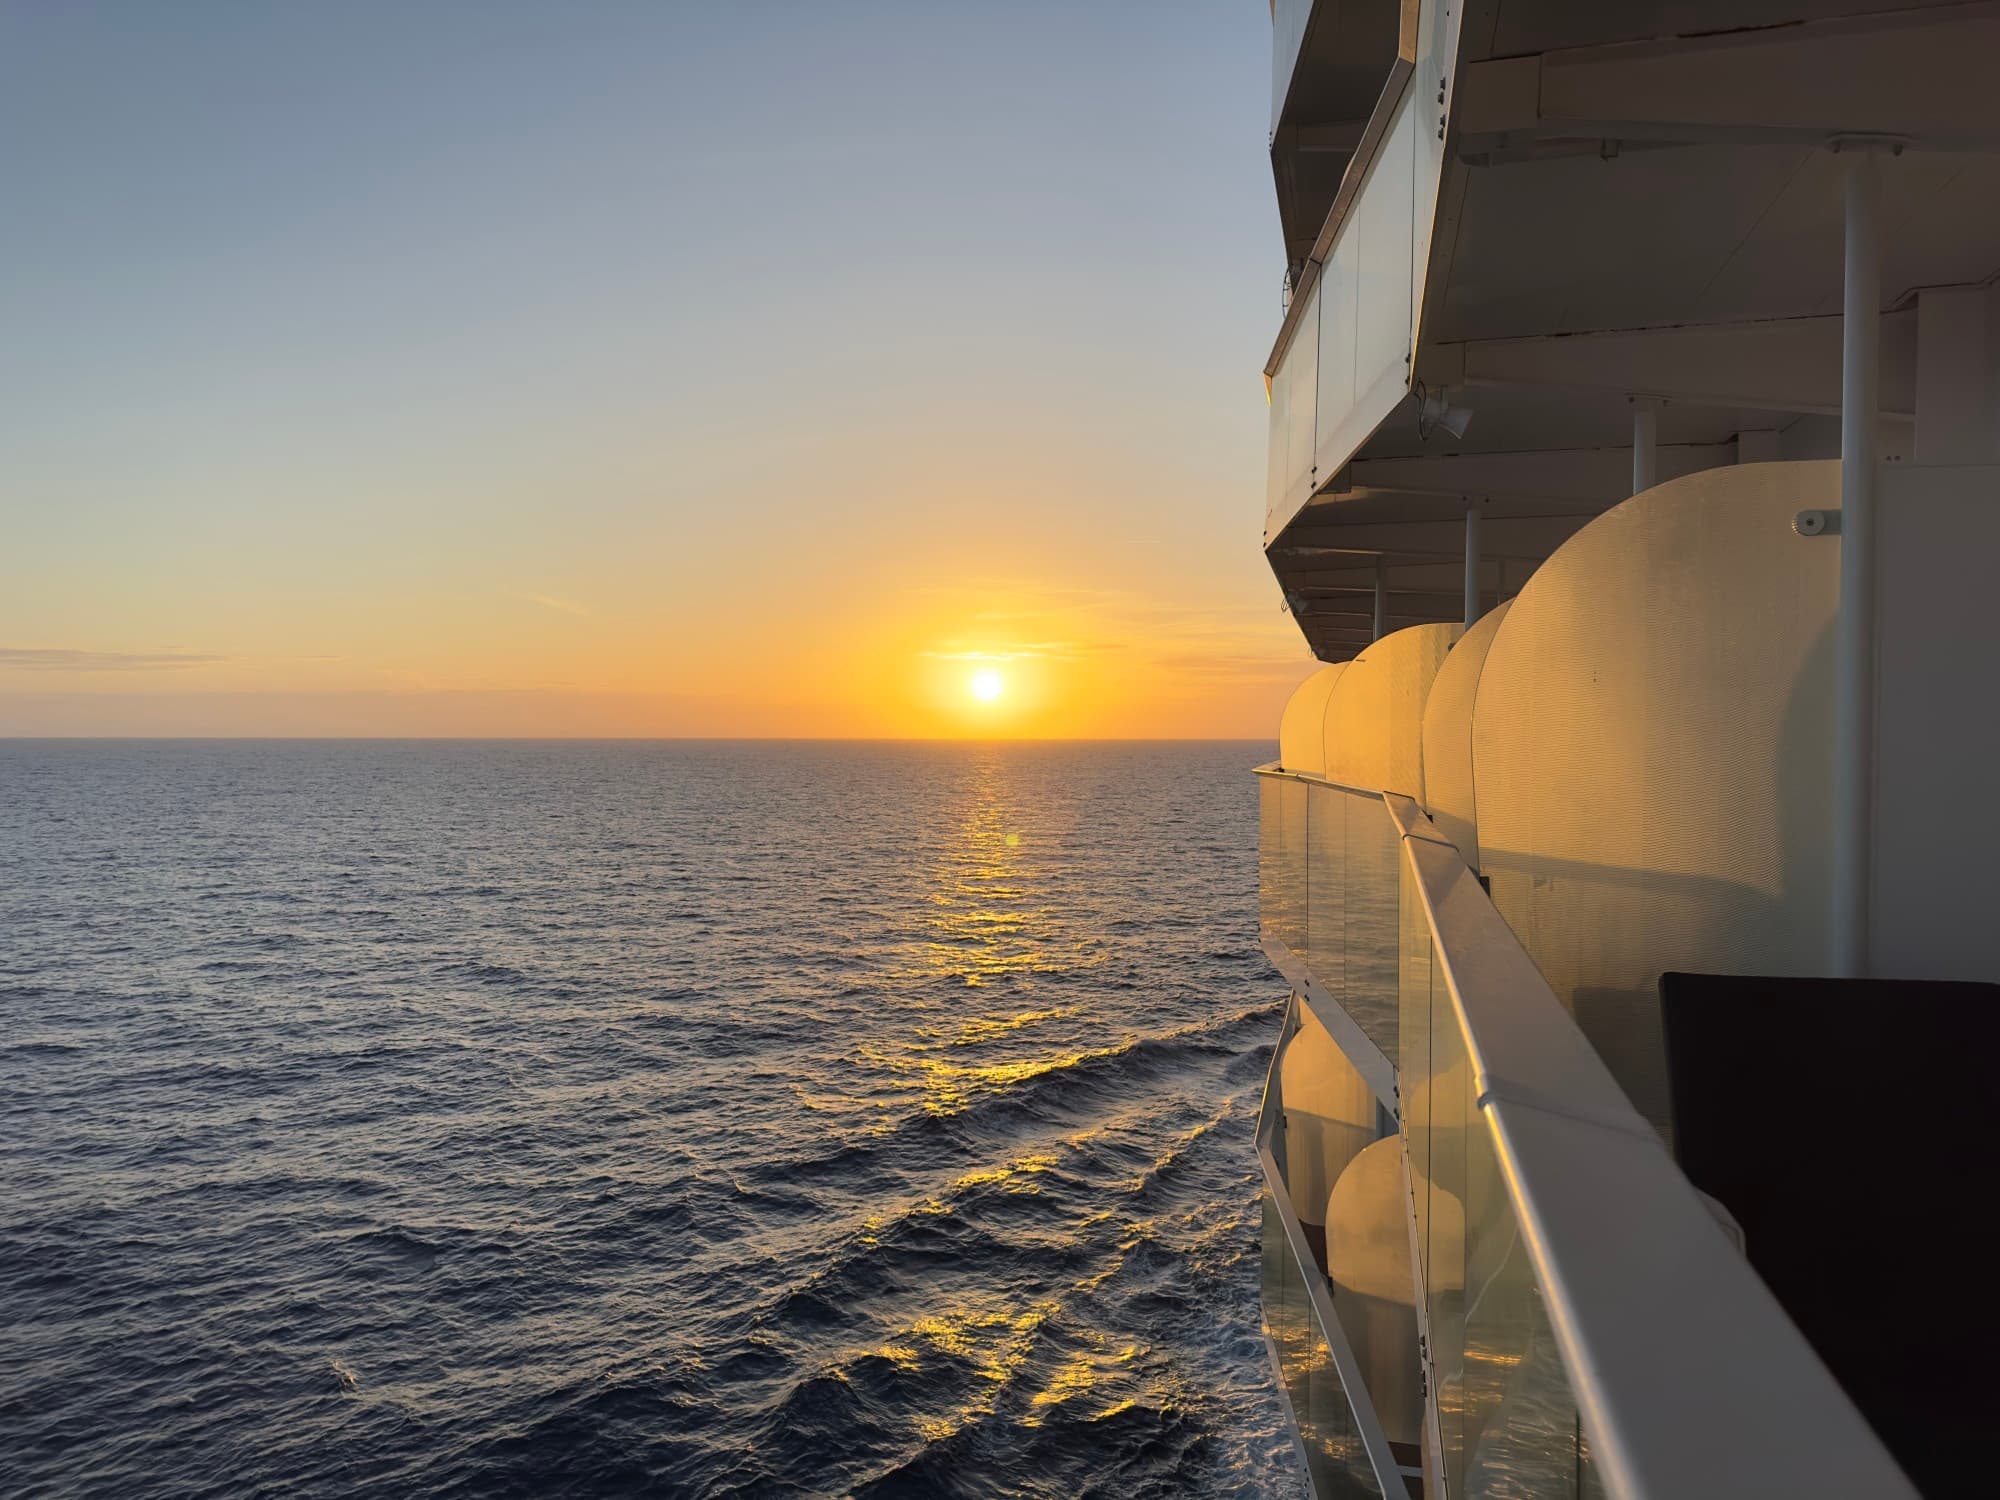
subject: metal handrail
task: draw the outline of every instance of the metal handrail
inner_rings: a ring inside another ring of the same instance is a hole
[[[1410,798],[1388,793],[1383,800],[1399,832],[1472,1071],[1477,1113],[1484,1120],[1604,1487],[1615,1500],[1676,1500],[1685,1496],[1914,1496],[1906,1477],[1678,1168],[1659,1136],[1632,1105],[1452,844]]]
[[[1310,772],[1284,767],[1281,763],[1275,761],[1253,768],[1253,774],[1267,778],[1293,780],[1310,785],[1317,785],[1379,799],[1385,795],[1382,789],[1357,786],[1328,778],[1322,773]]]

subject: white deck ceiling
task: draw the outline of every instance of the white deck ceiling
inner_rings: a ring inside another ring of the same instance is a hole
[[[1474,413],[1463,441],[1417,431],[1415,399],[1407,399],[1270,544],[1271,563],[1308,638],[1325,659],[1348,658],[1371,636],[1376,549],[1388,568],[1391,625],[1459,617],[1464,509],[1484,507],[1485,594],[1504,598],[1576,526],[1629,493],[1633,397],[1658,405],[1659,478],[1748,457],[1828,457],[1837,450],[1844,165],[1829,145],[1840,134],[1898,135],[1900,154],[1880,156],[1884,328],[1881,412],[1888,452],[1906,446],[1915,388],[1915,299],[1920,289],[1985,286],[2000,278],[2000,93],[1990,80],[2000,49],[2000,6],[1743,0],[1613,5],[1586,0],[1502,0],[1469,6],[1451,97],[1449,155],[1416,354],[1415,379]]]

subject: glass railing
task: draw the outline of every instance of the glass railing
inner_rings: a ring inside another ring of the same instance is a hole
[[[1360,1437],[1358,1425],[1312,1306],[1312,1285],[1320,1272],[1303,1266],[1287,1240],[1281,1209],[1268,1191],[1264,1198],[1264,1262],[1263,1285],[1264,1326],[1298,1433],[1299,1446],[1316,1496],[1324,1500],[1339,1496],[1380,1497],[1385,1494]]]
[[[1402,868],[1404,927],[1399,1091],[1428,1355],[1436,1389],[1435,1440],[1446,1493],[1461,1496],[1530,1496],[1555,1500],[1602,1494],[1493,1143],[1479,1110],[1468,1051],[1439,971],[1414,868]]]
[[[1420,1352],[1422,1468],[1437,1494],[1461,1498],[1812,1494],[1910,1496],[1909,1484],[1610,1075],[1451,843],[1408,797],[1371,794],[1268,766],[1262,770],[1265,945],[1295,987],[1258,1130],[1267,1189],[1265,1281],[1267,1327],[1318,1495],[1371,1494],[1353,1474],[1358,1450],[1372,1482],[1396,1495],[1416,1474],[1392,1345],[1414,1337]],[[1365,1109],[1340,1103],[1370,1091],[1386,1108],[1378,1132],[1327,1129],[1328,1117],[1365,1125]],[[1384,1182],[1393,1184],[1408,1291],[1387,1264],[1397,1239],[1383,1225]],[[1370,1050],[1396,1059],[1393,1087],[1369,1078]]]
[[[1446,144],[1444,138],[1463,6],[1444,0],[1402,0],[1398,55],[1303,277],[1270,364],[1271,426],[1265,536],[1267,541],[1291,520],[1315,489],[1341,470],[1409,392]],[[1280,64],[1289,68],[1297,46],[1287,40],[1295,6],[1274,11]]]
[[[1388,1119],[1365,1082],[1295,999],[1274,1054],[1258,1127],[1258,1147],[1266,1181],[1263,1203],[1263,1288],[1264,1328],[1315,1494],[1320,1498],[1406,1496],[1404,1464],[1415,1465],[1419,1409],[1413,1328],[1402,1330],[1403,1350],[1379,1336],[1371,1291],[1351,1263],[1360,1258],[1346,1241],[1329,1235],[1329,1207],[1374,1185],[1376,1193],[1354,1219],[1401,1219],[1400,1195],[1376,1185],[1381,1174],[1368,1171],[1374,1156],[1395,1146]],[[1408,1429],[1391,1434],[1382,1418]],[[1300,1081],[1287,1097],[1286,1074]]]
[[[1399,1005],[1398,833],[1378,794],[1266,768],[1261,779],[1261,923],[1266,943],[1281,945],[1325,995],[1332,997],[1392,1067],[1396,1061]]]

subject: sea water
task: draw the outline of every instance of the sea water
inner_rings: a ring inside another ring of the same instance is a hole
[[[1256,744],[998,745],[298,742],[0,742],[0,1492],[121,1495],[1294,1495],[1296,1466],[1258,1328],[1255,1115],[1283,991],[1255,947]]]

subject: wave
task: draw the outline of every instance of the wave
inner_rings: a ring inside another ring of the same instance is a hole
[[[11,1205],[0,1238],[11,1325],[6,1377],[35,1396],[8,1459],[28,1493],[590,1495],[1242,1495],[1285,1491],[1291,1459],[1257,1331],[1255,1178],[1248,1126],[1282,995],[1254,950],[1255,792],[1243,747],[299,745],[0,746],[37,766],[37,794],[0,849]]]

